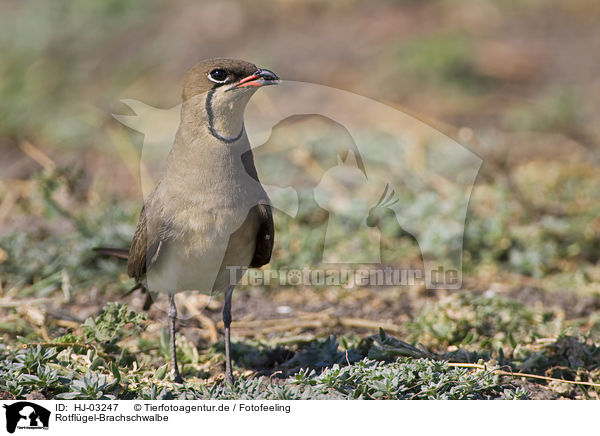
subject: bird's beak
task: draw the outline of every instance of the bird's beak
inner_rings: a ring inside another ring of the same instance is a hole
[[[251,75],[239,81],[239,82],[229,89],[230,90],[249,87],[259,87],[279,84],[280,80],[276,74],[269,70],[265,69],[260,69]]]

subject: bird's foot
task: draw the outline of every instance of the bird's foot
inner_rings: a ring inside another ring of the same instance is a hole
[[[235,382],[235,379],[230,371],[229,373],[226,372],[224,380],[224,383],[233,386]]]
[[[174,371],[173,373],[174,379],[174,383],[181,384],[185,383],[183,378],[179,372],[180,371]]]

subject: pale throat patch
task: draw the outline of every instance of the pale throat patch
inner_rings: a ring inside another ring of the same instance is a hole
[[[229,143],[235,142],[243,136],[244,128],[244,112],[247,104],[250,98],[253,93],[245,90],[234,91],[227,93],[221,88],[214,88],[207,93],[205,107],[208,120],[208,127],[211,135],[224,142]]]

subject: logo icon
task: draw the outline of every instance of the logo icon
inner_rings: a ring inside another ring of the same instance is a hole
[[[6,417],[6,428],[9,433],[14,433],[16,429],[48,429],[50,416],[51,412],[42,406],[29,402],[23,401],[8,405],[4,405]]]

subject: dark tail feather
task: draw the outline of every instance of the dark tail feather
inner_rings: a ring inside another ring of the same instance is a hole
[[[151,292],[141,283],[137,282],[125,295],[127,296],[137,290],[141,290],[144,295],[145,293],[145,299],[144,304],[142,309],[146,311],[149,310],[152,305],[153,304],[155,299]]]
[[[118,248],[102,247],[97,247],[92,250],[98,253],[104,255],[115,257],[122,259],[128,260],[129,256],[129,249]],[[137,290],[141,290],[146,297],[144,302],[143,309],[147,311],[152,305],[154,301],[153,295],[143,284],[138,282],[125,294],[126,296],[132,293]]]
[[[129,257],[129,249],[117,248],[101,247],[97,247],[93,249],[97,253],[101,254],[127,260]]]
[[[146,291],[146,296],[145,301],[143,306],[143,310],[147,311],[147,309],[148,311],[154,302],[154,299],[150,291]]]

